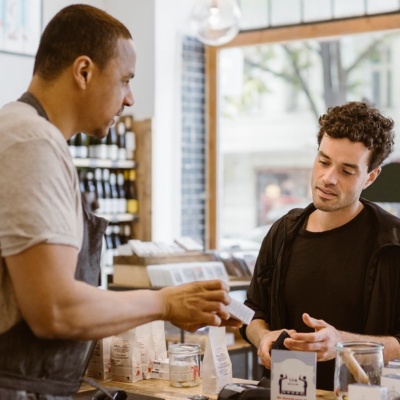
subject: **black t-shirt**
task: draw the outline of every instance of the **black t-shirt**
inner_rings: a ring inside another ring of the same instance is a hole
[[[357,333],[362,333],[362,323],[365,274],[370,259],[373,240],[373,233],[370,225],[369,212],[365,207],[352,221],[338,228],[323,232],[309,232],[302,228],[294,243],[285,284],[286,320],[286,327],[301,332],[309,332],[314,331],[302,322],[302,315],[305,311],[313,318],[322,319],[337,329]],[[334,359],[326,362],[319,362],[317,366],[317,389],[333,390],[334,368]]]

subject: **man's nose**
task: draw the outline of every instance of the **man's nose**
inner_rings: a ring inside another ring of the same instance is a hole
[[[124,101],[124,105],[127,106],[133,106],[135,102],[135,99],[133,94],[130,88],[129,88],[128,92],[125,97]]]
[[[323,178],[324,183],[327,184],[336,184],[337,182],[337,172],[334,167],[332,167],[325,171]]]

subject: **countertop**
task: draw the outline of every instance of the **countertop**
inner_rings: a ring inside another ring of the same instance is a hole
[[[149,379],[147,380],[143,380],[133,383],[129,383],[117,382],[109,380],[96,380],[98,383],[107,388],[111,387],[125,390],[128,393],[134,393],[143,395],[159,397],[166,400],[173,400],[186,399],[191,396],[196,395],[202,395],[202,388],[201,383],[199,386],[191,388],[175,388],[170,386],[169,381],[156,379]],[[337,400],[336,396],[331,392],[327,391],[317,390],[316,400]],[[234,378],[233,383],[250,383],[255,384],[258,382],[247,380]],[[84,382],[79,393],[89,390],[93,390],[94,389]],[[212,400],[217,399],[217,395],[206,395]]]

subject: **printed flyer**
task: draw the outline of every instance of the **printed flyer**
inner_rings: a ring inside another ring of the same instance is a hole
[[[315,400],[316,396],[316,353],[282,350],[272,350],[271,389],[271,400]]]

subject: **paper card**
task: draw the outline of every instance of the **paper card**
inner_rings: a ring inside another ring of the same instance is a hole
[[[382,369],[382,371],[381,376],[390,375],[400,375],[400,366],[392,365],[385,365]]]
[[[395,399],[399,397],[400,397],[400,376],[398,375],[385,375],[387,376],[382,376],[380,381],[380,385],[384,387],[387,387],[388,393],[388,399]]]
[[[271,380],[271,400],[315,400],[316,396],[316,354],[311,352],[303,352],[283,350],[272,350],[271,355],[272,359]]]
[[[400,359],[398,358],[394,358],[396,359],[389,360],[388,365],[399,366],[400,366]]]
[[[348,400],[366,400],[364,399],[373,400],[386,400],[388,394],[387,387],[383,387],[376,385],[354,384],[348,384]]]
[[[242,303],[231,297],[230,299],[231,301],[227,308],[232,317],[237,319],[243,323],[249,325],[255,313],[254,311]]]

